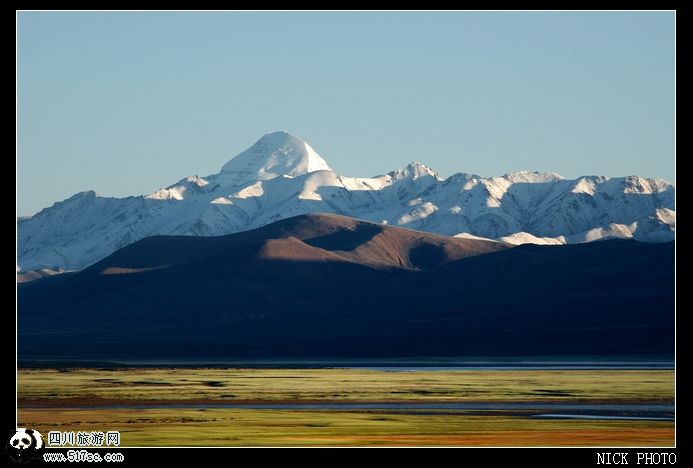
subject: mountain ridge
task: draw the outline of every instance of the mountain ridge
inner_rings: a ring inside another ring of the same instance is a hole
[[[648,243],[620,239],[569,245],[512,245],[484,240],[453,238],[334,215],[308,214],[281,220],[255,230],[215,237],[189,236],[151,236],[132,243],[82,271],[49,276],[18,286],[18,341],[20,358],[155,359],[329,357],[433,357],[515,355],[557,356],[673,354],[674,319],[674,243]]]
[[[464,233],[474,236],[513,242],[570,243],[617,237],[659,242],[673,240],[675,231],[675,186],[664,181],[634,176],[616,178],[586,176],[571,180],[557,174],[522,171],[489,178],[459,172],[443,180],[433,169],[417,161],[381,176],[365,178],[340,176],[304,141],[285,132],[273,132],[265,135],[247,150],[224,164],[220,172],[204,177],[190,176],[146,195],[122,198],[101,197],[94,191],[80,192],[18,223],[18,268],[24,271],[46,268],[82,269],[139,239],[153,235],[223,235],[255,228],[285,218],[306,213],[328,212],[451,236]]]

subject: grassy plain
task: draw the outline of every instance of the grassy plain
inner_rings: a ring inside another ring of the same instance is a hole
[[[672,401],[674,397],[674,375],[672,370],[491,370],[394,372],[354,369],[129,369],[115,370],[77,369],[68,371],[48,370],[20,370],[18,383],[20,403],[40,399],[52,400],[89,399],[128,401],[137,400],[211,400],[231,403],[241,401],[316,401],[320,400],[359,401],[509,401],[566,400]]]
[[[672,402],[674,397],[674,376],[671,370],[501,370],[394,372],[352,369],[125,369],[115,370],[76,369],[68,371],[48,370],[19,370],[19,421],[21,426],[40,430],[121,430],[123,446],[268,446],[439,445],[472,446],[666,446],[674,444],[674,423],[670,421],[620,420],[553,420],[533,418],[522,412],[451,413],[434,411],[402,412],[383,410],[304,410],[220,408],[212,405],[225,403],[340,402],[358,403],[375,402],[395,403],[480,402]],[[167,406],[176,404],[200,404],[199,408]]]

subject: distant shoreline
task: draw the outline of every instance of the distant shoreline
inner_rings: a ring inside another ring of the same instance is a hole
[[[146,360],[120,359],[107,361],[72,359],[46,359],[18,360],[17,369],[65,369],[92,368],[108,369],[131,368],[234,368],[329,369],[339,368],[390,371],[480,370],[626,370],[675,369],[674,357],[595,357],[512,358],[422,358],[400,359],[253,359]]]

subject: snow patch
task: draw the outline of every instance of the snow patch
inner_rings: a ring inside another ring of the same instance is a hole
[[[260,197],[264,194],[264,190],[262,181],[258,181],[234,193],[231,197],[238,198],[251,198]]]
[[[415,209],[406,214],[399,217],[397,221],[397,225],[405,225],[410,223],[414,221],[419,221],[424,219],[438,211],[438,207],[430,202],[426,202]]]
[[[565,237],[561,236],[553,238],[551,237],[538,237],[526,232],[521,231],[508,236],[502,236],[499,240],[506,243],[514,245],[532,244],[541,245],[561,245],[566,243]]]
[[[210,202],[211,204],[220,205],[230,205],[234,203],[228,199],[224,197],[219,197],[217,198],[216,198]]]
[[[483,237],[473,235],[469,233],[463,232],[461,233],[455,234],[453,237],[465,239],[476,240],[480,240],[492,242],[500,242],[500,241]]]

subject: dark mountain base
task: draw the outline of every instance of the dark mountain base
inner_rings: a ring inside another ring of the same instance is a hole
[[[19,360],[44,358],[110,360],[126,358],[148,360],[164,359],[401,358],[480,356],[577,356],[674,355],[674,243],[654,244],[617,240],[565,246],[522,246],[510,249],[467,240],[460,244],[443,237],[358,222],[347,218],[307,216],[286,220],[255,231],[217,238],[149,238],[123,249],[85,271],[67,276],[54,276],[22,285],[19,290]]]

